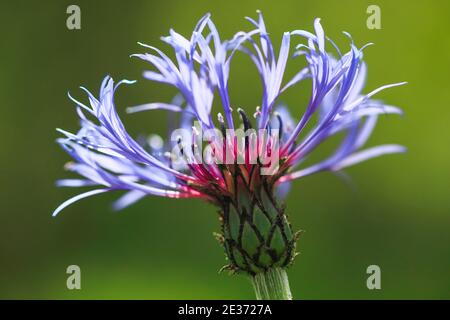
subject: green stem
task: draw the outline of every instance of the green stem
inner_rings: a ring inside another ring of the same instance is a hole
[[[254,289],[258,300],[292,300],[292,296],[289,285],[287,274],[285,270],[281,268],[272,268],[265,272],[259,273],[251,278]]]

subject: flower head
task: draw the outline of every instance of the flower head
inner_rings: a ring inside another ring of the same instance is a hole
[[[404,151],[403,147],[396,145],[384,145],[362,150],[374,127],[379,114],[401,113],[400,109],[371,98],[383,89],[403,84],[386,85],[363,95],[366,72],[363,56],[364,47],[358,49],[350,39],[349,51],[343,54],[332,41],[326,38],[319,19],[314,22],[314,33],[298,30],[283,33],[279,50],[275,49],[267,32],[262,14],[258,13],[258,21],[248,18],[254,29],[236,33],[232,39],[223,41],[209,15],[205,15],[197,24],[191,36],[187,39],[173,30],[161,39],[173,49],[175,59],[171,59],[159,49],[145,45],[149,53],[132,55],[149,63],[153,69],[143,72],[146,79],[175,87],[179,93],[171,103],[156,102],[129,108],[130,113],[147,110],[163,109],[180,115],[181,124],[166,144],[155,138],[140,143],[130,137],[116,111],[114,95],[119,85],[131,81],[121,81],[115,85],[111,77],[104,78],[98,98],[85,89],[89,101],[88,105],[71,98],[75,102],[82,127],[75,135],[59,129],[66,136],[58,141],[74,160],[66,168],[79,174],[83,179],[68,179],[57,182],[61,186],[94,186],[98,188],[77,196],[65,202],[55,210],[54,215],[73,202],[92,195],[109,191],[126,190],[126,194],[115,203],[115,208],[120,209],[148,195],[153,195],[176,198],[202,198],[220,207],[223,233],[219,237],[231,262],[231,269],[255,273],[272,266],[285,266],[293,260],[296,237],[286,219],[283,206],[278,205],[276,190],[294,180],[321,171],[336,171],[376,156]],[[254,120],[241,109],[233,107],[228,88],[232,58],[237,54],[246,54],[255,66],[262,83],[261,103],[254,111]],[[278,102],[281,94],[305,81],[312,83],[306,111],[300,115],[297,106],[290,111]],[[313,166],[301,167],[305,158],[327,139],[341,132],[346,135],[333,154]],[[307,62],[290,80],[285,77],[286,64],[290,58],[301,57]],[[214,99],[219,99],[223,111],[215,116],[211,111]],[[295,48],[290,44],[295,41],[300,43]],[[298,122],[293,120],[290,113],[299,118]],[[334,54],[328,53],[328,47],[333,48]]]

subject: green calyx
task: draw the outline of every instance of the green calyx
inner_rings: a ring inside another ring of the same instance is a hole
[[[273,268],[285,268],[291,264],[296,254],[295,249],[299,233],[293,233],[284,211],[284,207],[277,203],[272,193],[267,188],[262,187],[250,193],[246,188],[239,189],[236,193],[236,198],[222,204],[220,215],[222,234],[216,236],[224,247],[229,264],[223,268],[236,272],[243,272],[251,275],[255,275]]]

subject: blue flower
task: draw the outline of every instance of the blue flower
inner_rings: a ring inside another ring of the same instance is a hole
[[[179,93],[171,102],[156,102],[129,108],[128,112],[132,113],[146,110],[163,109],[180,115],[182,132],[176,139],[164,144],[143,142],[133,139],[127,132],[116,111],[114,94],[121,83],[132,84],[129,80],[115,84],[110,76],[104,79],[97,98],[85,89],[89,103],[85,104],[69,96],[76,105],[81,127],[76,135],[59,129],[64,136],[57,141],[74,160],[65,167],[82,178],[60,180],[57,185],[68,187],[95,187],[95,189],[68,199],[53,212],[54,216],[67,206],[81,199],[100,193],[119,190],[128,192],[114,204],[116,209],[121,209],[148,195],[181,198],[191,197],[202,198],[222,207],[237,198],[242,185],[252,194],[264,186],[269,194],[281,185],[285,190],[290,181],[321,171],[336,171],[377,156],[405,151],[404,147],[391,144],[362,149],[373,130],[379,114],[402,114],[400,109],[371,98],[380,91],[403,83],[385,85],[363,95],[367,69],[363,59],[363,52],[367,45],[358,49],[350,38],[349,52],[344,53],[326,36],[318,18],[314,23],[314,33],[298,30],[284,33],[277,54],[267,31],[262,15],[259,11],[257,21],[247,17],[254,29],[237,33],[229,40],[222,41],[209,13],[200,19],[190,37],[186,38],[173,30],[161,39],[173,49],[175,59],[170,59],[161,49],[141,44],[151,52],[132,55],[149,63],[153,69],[143,72],[146,79],[175,87]],[[233,109],[228,87],[232,59],[237,54],[248,55],[260,76],[262,87],[261,106],[255,109],[255,126],[242,109]],[[308,104],[303,114],[298,114],[298,105],[290,109],[279,103],[280,95],[307,80],[312,84]],[[303,160],[327,139],[342,132],[346,135],[333,155],[311,166],[302,167]],[[252,144],[249,137],[241,138],[231,130],[243,127],[247,129],[267,130],[268,136]],[[307,66],[298,70],[293,78],[284,79],[288,59],[304,58]],[[264,164],[264,157],[273,156],[276,151],[279,161],[272,175],[259,174]],[[207,131],[206,142],[211,148],[209,155],[199,160],[199,137]],[[210,112],[215,98],[220,100],[224,112],[215,116]],[[235,124],[233,114],[239,115],[242,123]],[[169,150],[178,150],[178,159]],[[301,42],[295,48],[290,44],[295,41]],[[290,114],[300,119],[297,123]],[[335,54],[328,53],[329,46]],[[277,136],[271,136],[277,130]]]

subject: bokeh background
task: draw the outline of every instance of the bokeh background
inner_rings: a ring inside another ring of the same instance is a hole
[[[164,47],[158,38],[172,28],[188,36],[197,21],[205,12],[210,12],[223,37],[228,38],[236,31],[250,28],[243,16],[256,16],[255,9],[262,9],[269,30],[277,47],[283,31],[299,28],[312,30],[313,18],[320,17],[328,35],[344,48],[349,43],[341,31],[350,31],[359,47],[368,42],[376,43],[364,54],[369,67],[367,91],[387,83],[409,81],[407,86],[384,91],[377,97],[404,108],[405,116],[381,117],[370,144],[401,143],[409,148],[408,154],[382,157],[348,169],[351,184],[328,172],[296,181],[287,200],[289,215],[294,228],[306,230],[299,243],[301,254],[289,272],[293,296],[300,299],[413,299],[450,298],[450,77],[449,3],[442,1],[253,1],[171,0],[167,1],[11,1],[1,3],[0,18],[1,49],[0,59],[0,298],[27,299],[133,298],[138,299],[238,299],[255,297],[250,283],[245,277],[217,273],[225,262],[223,252],[211,233],[220,229],[215,209],[199,201],[148,198],[121,212],[111,211],[111,204],[120,194],[107,194],[84,200],[68,208],[57,218],[51,218],[52,209],[80,190],[55,188],[54,180],[70,175],[63,171],[63,164],[70,159],[55,143],[57,127],[75,131],[78,125],[74,107],[65,94],[69,91],[82,100],[84,96],[77,86],[84,85],[96,93],[103,77],[108,73],[117,78],[139,79],[138,83],[118,90],[117,106],[132,134],[164,133],[167,114],[162,112],[125,115],[125,107],[151,101],[168,101],[174,93],[172,89],[143,80],[141,76],[145,63],[129,58],[129,54],[144,51],[135,42],[140,41]],[[252,110],[259,103],[260,85],[253,65],[242,55],[234,61],[230,85],[233,104]],[[295,89],[283,99],[299,119],[308,95],[307,90]],[[72,264],[80,265],[82,272],[82,290],[69,291],[66,287],[66,267]],[[82,30],[72,32],[66,28],[66,7],[74,3],[81,7]],[[382,290],[369,291],[366,287],[366,267],[372,264],[380,265],[382,273]],[[366,28],[367,8],[371,4],[380,5],[382,17],[382,30],[370,30]]]

